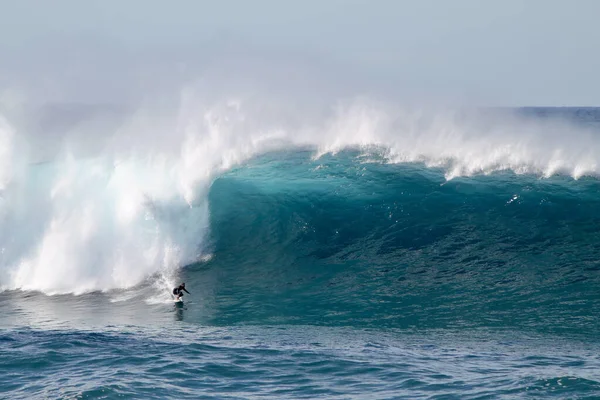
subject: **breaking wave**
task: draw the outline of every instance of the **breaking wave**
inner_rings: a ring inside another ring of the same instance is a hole
[[[0,206],[1,230],[0,287],[4,290],[37,290],[48,294],[76,293],[132,287],[157,274],[171,281],[179,268],[199,261],[213,250],[210,192],[215,179],[233,168],[257,168],[251,161],[262,154],[309,151],[308,167],[326,155],[335,156],[347,150],[358,151],[353,163],[379,165],[416,163],[430,169],[442,171],[445,180],[508,171],[540,177],[563,175],[578,179],[584,176],[597,176],[600,172],[600,139],[595,125],[580,125],[560,114],[546,117],[533,110],[409,110],[365,99],[342,100],[327,110],[303,109],[293,104],[261,101],[248,97],[230,97],[208,101],[195,88],[182,92],[177,102],[168,110],[149,107],[126,113],[116,122],[99,124],[97,117],[79,120],[77,124],[60,124],[59,134],[50,138],[29,132],[6,118],[0,118],[0,187],[2,194]],[[271,169],[264,178],[279,180],[288,185],[318,185],[322,182],[310,176],[281,175]],[[588,122],[597,120],[593,110],[578,110],[589,115]],[[42,126],[42,131],[58,130],[50,126]]]

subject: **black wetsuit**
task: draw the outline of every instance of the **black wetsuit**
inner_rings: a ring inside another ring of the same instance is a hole
[[[189,294],[189,292],[183,287],[180,286],[173,289],[173,294],[178,297],[184,296],[183,295],[183,291],[184,291]]]

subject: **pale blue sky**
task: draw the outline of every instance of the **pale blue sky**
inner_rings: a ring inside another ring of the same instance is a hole
[[[306,85],[328,86],[330,90],[346,94],[376,93],[405,101],[440,101],[482,105],[600,105],[600,23],[600,1],[590,0],[561,1],[549,0],[493,1],[475,0],[365,1],[359,0],[287,1],[283,0],[225,1],[88,0],[20,1],[0,0],[0,90],[23,90],[30,97],[38,90],[57,100],[116,101],[134,96],[146,80],[167,85],[179,79],[201,77],[209,67],[220,71],[220,80],[278,76],[281,83],[290,73]]]

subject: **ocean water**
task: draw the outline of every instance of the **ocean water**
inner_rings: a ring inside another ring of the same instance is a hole
[[[82,136],[92,125],[66,123],[78,110],[66,110],[58,127],[41,124],[37,129],[73,132],[53,139],[57,144],[50,155],[46,139],[8,116],[0,119],[0,290],[0,398],[52,398],[212,398],[223,399],[276,398],[395,399],[600,398],[600,109],[548,108],[421,112],[402,112],[362,102],[347,104],[325,118],[297,124],[301,118],[267,118],[255,109],[230,101],[199,109],[184,103],[175,115],[156,120],[140,114],[110,120],[100,112],[104,127],[119,126],[118,135]],[[174,305],[170,290],[184,280],[189,291],[182,306]]]

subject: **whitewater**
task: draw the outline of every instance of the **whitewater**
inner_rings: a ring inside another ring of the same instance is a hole
[[[4,108],[0,116],[0,350],[0,392],[11,398],[474,398],[593,398],[600,395],[598,332],[600,316],[598,244],[600,215],[600,110],[593,108],[412,108],[369,97],[353,97],[308,106],[262,97],[228,95],[215,98],[193,85],[183,90],[167,108],[160,102],[113,110],[101,105],[71,105],[49,111],[53,118],[41,118],[39,110]],[[189,291],[183,307],[173,306],[170,290],[184,280]]]

